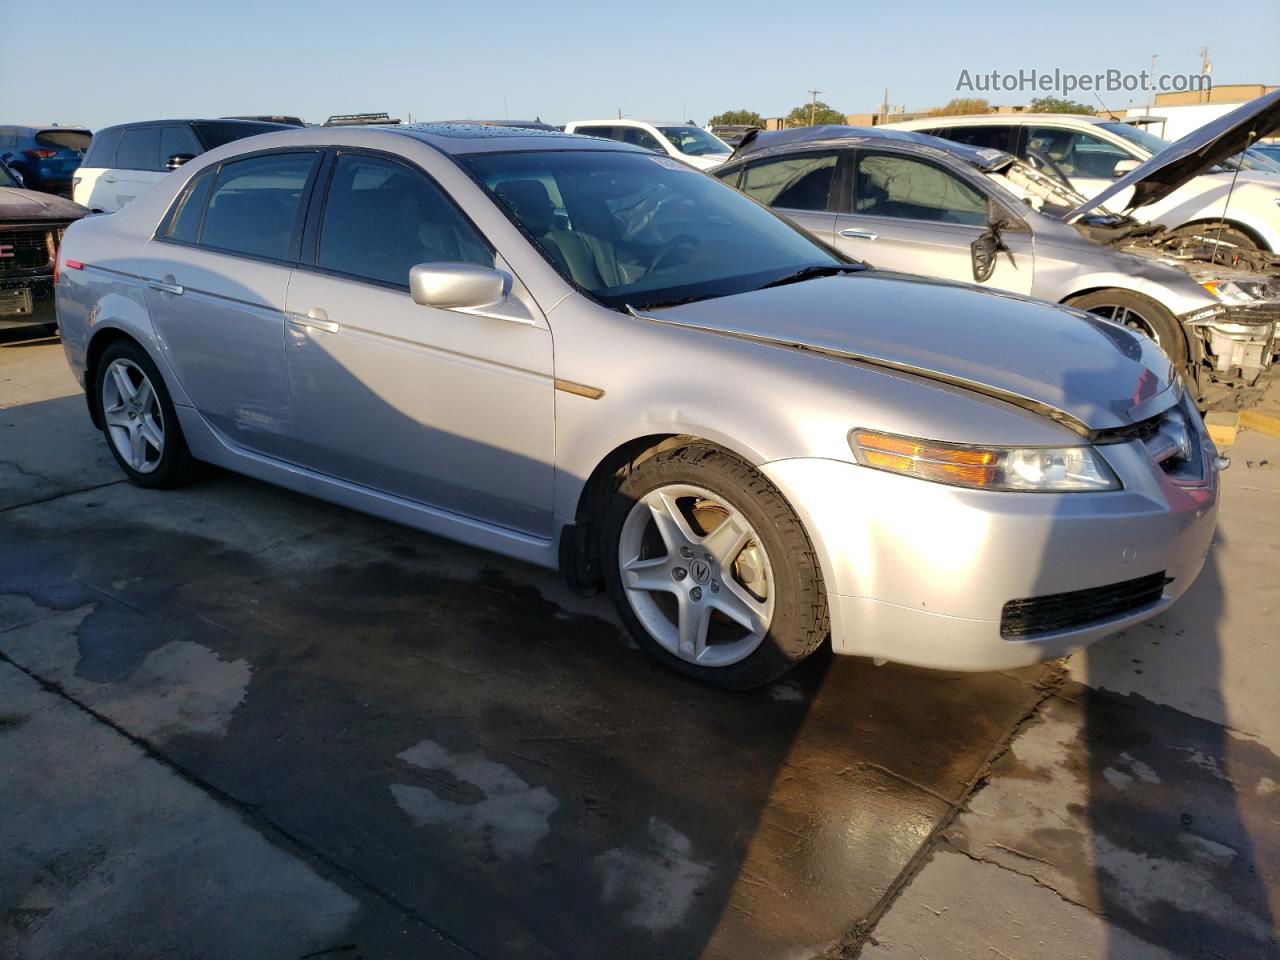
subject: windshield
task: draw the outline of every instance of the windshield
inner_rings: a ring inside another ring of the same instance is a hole
[[[692,126],[672,126],[658,128],[663,135],[677,150],[686,155],[693,156],[721,155],[726,156],[732,153],[731,148],[712,134],[700,128]]]
[[[1130,124],[1120,123],[1101,123],[1100,127],[1122,137],[1153,155],[1160,152],[1169,146],[1170,142],[1144,129]]]
[[[535,242],[545,257],[563,276],[607,306],[643,308],[734,294],[756,289],[808,266],[839,267],[845,263],[836,254],[734,189],[671,158],[627,152],[565,150],[521,153],[481,154],[462,158],[462,162]]]

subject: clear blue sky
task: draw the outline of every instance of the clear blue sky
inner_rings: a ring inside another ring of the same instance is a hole
[[[737,106],[776,116],[807,100],[809,88],[842,113],[872,111],[889,87],[889,101],[916,110],[951,99],[961,70],[1141,71],[1159,54],[1158,72],[1199,72],[1199,47],[1209,45],[1215,82],[1280,82],[1280,1],[1241,0],[1213,8],[1202,3],[1072,0],[1064,3],[852,2],[607,2],[408,2],[404,0],[313,0],[307,3],[231,0],[202,3],[65,1],[43,6],[26,0],[0,0],[7,82],[0,91],[0,121],[82,123],[94,128],[132,119],[282,112],[318,122],[333,113],[383,110],[414,119],[502,118],[505,96],[510,117],[561,121],[617,115],[698,121]],[[1109,96],[1111,109],[1145,103],[1145,94]],[[989,95],[991,102],[1028,103],[1028,93]]]

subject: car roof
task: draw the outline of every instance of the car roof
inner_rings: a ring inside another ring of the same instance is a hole
[[[945,154],[982,170],[990,170],[1002,167],[1013,159],[1007,152],[996,149],[972,146],[913,131],[878,127],[855,127],[839,125],[824,125],[761,133],[734,152],[729,162],[798,149],[815,149],[864,143],[888,146],[920,153]]]
[[[195,117],[197,118],[170,118],[159,120],[151,120],[127,122],[100,129],[97,133],[133,128],[191,123],[214,123],[257,128],[266,127],[277,128],[281,130],[293,130],[299,128],[291,124],[278,123],[267,121],[233,118]]]
[[[945,126],[951,123],[960,122],[1014,124],[1027,120],[1050,121],[1075,121],[1091,124],[1099,124],[1107,122],[1123,122],[1123,120],[1115,121],[1111,118],[1087,114],[1037,113],[1007,114],[947,115],[932,117],[926,117],[900,122],[902,126],[935,125]]]
[[[448,155],[549,150],[595,150],[613,152],[632,152],[652,157],[652,151],[624,143],[552,130],[504,127],[472,123],[433,122],[395,125],[365,125],[357,127],[286,127],[253,138],[257,149],[267,149],[275,145],[349,145],[355,143],[367,144],[376,139],[392,146],[399,137],[413,139]]]
[[[644,124],[652,126],[681,126],[694,127],[698,125],[685,121],[671,121],[649,120],[633,118],[612,118],[599,120],[580,120],[570,121],[568,125],[637,125]]]

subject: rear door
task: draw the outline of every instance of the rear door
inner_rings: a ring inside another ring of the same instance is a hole
[[[992,201],[976,185],[931,160],[904,153],[870,150],[853,150],[851,186],[846,207],[836,221],[835,244],[843,253],[884,269],[973,283],[971,244],[987,230]],[[1031,233],[1008,229],[1003,236],[1013,258],[1001,252],[994,272],[984,286],[1030,294],[1034,270]]]
[[[802,152],[771,157],[748,163],[736,184],[742,192],[786,217],[825,243],[833,244],[838,209],[837,196],[840,182],[839,171],[840,151]]]
[[[284,352],[286,290],[299,251],[303,211],[322,153],[317,150],[283,150],[251,155],[201,170],[183,190],[147,251],[153,265],[147,308],[181,384],[198,411],[226,440],[244,449],[286,460],[293,459],[293,416]]]
[[[112,128],[95,135],[74,180],[73,197],[75,201],[95,212],[113,212],[116,208],[114,167],[117,150],[123,131],[119,128]]]
[[[420,169],[390,155],[342,149],[333,153],[322,215],[309,222],[304,262],[289,284],[287,354],[300,463],[319,472],[461,515],[542,537],[551,536],[554,441],[553,355],[550,329],[529,297],[530,323],[461,314],[415,303],[408,291],[408,272],[414,264],[446,261],[496,265],[493,249],[446,193]]]

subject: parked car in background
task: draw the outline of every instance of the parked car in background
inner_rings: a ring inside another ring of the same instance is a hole
[[[1257,142],[1252,149],[1262,153],[1274,162],[1280,164],[1280,141]]]
[[[1280,279],[1275,270],[1250,271],[1218,264],[1205,245],[1120,217],[1093,218],[1079,225],[1069,223],[1071,213],[1088,201],[1057,180],[998,149],[975,147],[890,127],[863,128],[826,126],[755,134],[715,174],[850,256],[882,268],[983,285],[1063,303],[1107,317],[1153,338],[1194,383],[1207,376],[1251,382],[1271,363],[1280,306]],[[1146,177],[1159,179],[1162,170],[1153,164]]]
[[[656,123],[627,119],[600,121],[571,121],[564,126],[565,132],[614,140],[664,154],[703,170],[712,169],[727,160],[733,151],[729,146],[707,131],[691,123]]]
[[[400,119],[391,117],[388,113],[382,112],[339,115],[331,115],[321,126],[328,127],[378,125],[397,125],[401,123]]]
[[[0,126],[0,159],[21,176],[23,184],[29,189],[71,197],[72,179],[93,136],[88,129],[73,127]]]
[[[949,669],[995,670],[1057,656],[1161,612],[1196,580],[1214,533],[1219,462],[1181,380],[1152,340],[1097,317],[1022,297],[871,270],[844,257],[712,177],[634,146],[554,132],[452,125],[290,130],[223,147],[193,161],[113,217],[87,217],[67,232],[57,293],[64,348],[111,452],[128,478],[147,488],[180,484],[198,459],[563,572],[579,590],[605,585],[636,642],[668,667],[722,687],[753,687],[777,677],[830,639],[836,651]]]
[[[736,148],[748,133],[762,128],[755,125],[747,124],[721,124],[710,126],[710,132],[724,143],[731,148]]]
[[[276,123],[288,126],[301,127],[305,125],[301,118],[293,115],[246,115],[242,116],[234,116],[224,117],[221,119],[244,120],[249,120]]]
[[[74,179],[74,199],[94,213],[114,213],[173,170],[204,152],[235,140],[288,128],[283,124],[233,119],[210,120],[169,120],[128,123],[102,129],[94,138]]]
[[[53,284],[59,244],[66,226],[88,213],[84,208],[62,197],[25,188],[9,174],[6,166],[0,163],[0,329],[40,324],[51,328],[56,324]]]
[[[887,125],[886,129],[901,129],[927,133],[970,145],[1003,150],[1042,168],[1069,183],[1079,193],[1090,199],[1169,146],[1169,142],[1140,127],[1109,118],[1084,115],[1018,114],[928,118]],[[1246,169],[1238,172],[1222,166],[1208,169],[1156,203],[1145,204],[1132,211],[1134,218],[1193,235],[1220,221],[1228,189],[1233,189],[1223,239],[1237,246],[1252,247],[1280,254],[1280,184],[1271,173]],[[1125,209],[1126,196],[1114,197],[1109,209]]]

